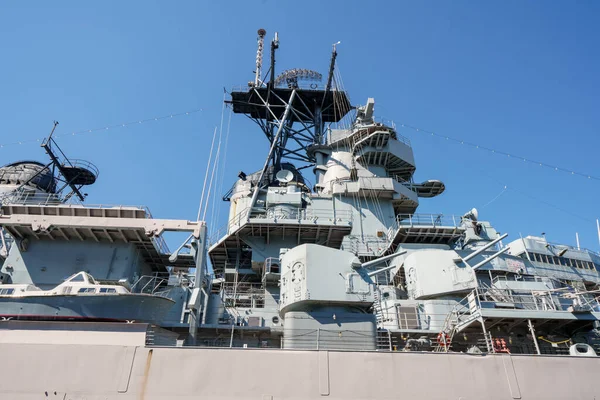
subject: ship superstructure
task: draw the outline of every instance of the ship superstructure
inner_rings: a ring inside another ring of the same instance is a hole
[[[393,125],[387,125],[374,120],[374,99],[368,99],[367,104],[356,109],[356,117],[346,129],[331,129],[352,111],[347,94],[335,86],[334,73],[337,52],[334,44],[328,76],[322,84],[322,75],[314,71],[294,68],[276,76],[274,55],[279,42],[277,37],[271,42],[271,65],[265,79],[257,78],[245,88],[232,90],[230,103],[234,113],[244,114],[256,122],[267,138],[270,147],[263,169],[252,173],[241,172],[238,180],[224,198],[231,202],[229,222],[222,236],[215,238],[209,254],[215,277],[207,314],[210,325],[221,323],[262,328],[276,332],[284,325],[279,313],[281,262],[282,250],[305,244],[313,244],[348,251],[364,262],[392,251],[394,243],[406,239],[404,230],[399,228],[400,221],[414,212],[421,197],[433,197],[445,189],[440,181],[414,182],[415,162],[410,142],[399,135]],[[315,184],[310,187],[301,173],[311,167],[315,177]]]
[[[2,265],[0,269],[0,317],[7,320],[93,320],[134,321],[160,323],[164,326],[181,326],[190,314],[187,300],[191,295],[193,278],[179,272],[196,266],[193,251],[173,257],[161,235],[167,231],[186,231],[199,238],[204,225],[197,222],[154,219],[145,207],[102,205],[83,205],[86,195],[82,190],[96,181],[98,170],[91,162],[69,159],[51,136],[59,123],[55,123],[52,132],[42,145],[50,160],[47,164],[31,161],[15,162],[0,168],[0,213]]]
[[[415,181],[416,164],[410,140],[400,135],[393,123],[376,118],[374,98],[355,107],[335,78],[337,50],[334,44],[327,75],[301,68],[275,73],[275,56],[280,44],[277,33],[270,44],[270,66],[262,72],[266,30],[260,29],[254,77],[245,87],[233,89],[227,102],[233,112],[254,120],[266,138],[264,167],[257,171],[242,171],[222,199],[230,204],[227,224],[209,239],[205,222],[154,219],[144,207],[82,205],[84,186],[94,183],[99,172],[91,164],[67,159],[51,136],[43,144],[51,163],[19,162],[0,168],[2,250],[0,281],[0,351],[7,360],[32,360],[27,369],[38,378],[34,382],[11,369],[5,372],[0,398],[174,398],[351,399],[403,397],[426,399],[454,398],[525,399],[596,398],[600,393],[594,382],[600,348],[600,256],[590,251],[549,242],[543,237],[506,238],[473,209],[461,215],[416,213],[420,201],[444,193],[444,184],[438,180]],[[172,253],[161,236],[167,231],[186,231],[191,235]]]
[[[325,332],[362,331],[369,337],[376,335],[376,346],[390,349],[481,352],[568,353],[575,333],[589,332],[584,341],[599,349],[595,340],[599,308],[594,293],[599,278],[595,269],[587,268],[589,285],[568,286],[567,278],[554,269],[538,275],[534,258],[507,251],[515,246],[501,247],[502,238],[489,222],[479,221],[476,209],[462,216],[415,214],[420,199],[434,197],[445,191],[442,181],[414,182],[416,165],[410,141],[398,134],[393,123],[376,119],[374,99],[368,99],[363,106],[351,107],[347,93],[335,85],[336,48],[334,44],[328,75],[323,85],[321,73],[304,69],[293,69],[276,76],[274,56],[279,44],[277,35],[271,44],[271,64],[264,78],[258,73],[246,88],[233,89],[229,102],[233,112],[246,115],[260,126],[270,145],[263,169],[252,173],[243,172],[223,199],[230,202],[229,224],[212,239],[209,255],[214,272],[202,336],[207,344],[217,336],[227,345],[243,339],[245,331],[257,332],[261,346],[279,344],[286,347],[302,334],[304,347],[314,347]],[[368,277],[370,291],[356,292],[350,275],[337,271],[346,294],[362,295],[362,311],[347,303],[346,312],[336,307],[343,303],[342,296],[315,295],[324,286],[334,292],[332,278],[326,278],[326,266],[332,266],[348,255],[355,257],[345,265],[362,265],[381,260],[386,269]],[[310,250],[300,263],[312,271],[297,273],[286,253],[299,246]],[[311,306],[303,308],[301,317],[286,312],[291,295],[295,300],[312,298]],[[289,280],[308,282],[307,275],[316,275],[323,281],[311,289],[302,286],[291,288]],[[261,64],[264,33],[259,33],[258,59]],[[358,315],[366,311],[375,317],[368,324]],[[307,184],[307,166],[314,174],[314,185]],[[354,342],[358,348],[368,349],[372,342]],[[217,334],[230,324],[231,336]],[[355,328],[343,324],[351,320],[361,321]],[[309,254],[324,254],[307,262]],[[305,322],[296,326],[299,317]]]

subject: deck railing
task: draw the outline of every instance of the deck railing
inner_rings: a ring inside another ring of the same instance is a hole
[[[0,205],[8,205],[12,204],[25,205],[56,206],[98,209],[125,209],[129,210],[134,209],[138,209],[145,212],[145,218],[152,219],[152,215],[148,207],[144,205],[130,205],[108,204],[84,204],[76,198],[65,199],[53,193],[46,193],[37,191],[33,191],[22,188],[11,192],[3,194],[0,198]]]
[[[131,287],[131,293],[137,293],[156,294],[160,289],[164,289],[168,283],[169,277],[169,273],[157,273],[154,275],[144,275],[138,278]]]
[[[459,227],[461,220],[461,216],[438,214],[402,214],[397,216],[397,222],[398,226],[430,226],[435,227],[442,226]]]
[[[153,218],[151,213],[148,207],[144,205],[131,206],[108,204],[83,204],[77,198],[73,197],[69,199],[64,199],[53,193],[33,192],[24,188],[5,194],[0,198],[0,206],[17,205],[24,205],[73,208],[101,209],[110,210],[116,210],[120,209],[129,211],[134,210],[140,210],[144,212],[144,218],[149,219]],[[168,246],[166,242],[162,236],[152,238],[152,241],[157,251],[162,254],[170,254]]]
[[[227,234],[231,233],[246,223],[249,218],[258,219],[270,220],[275,223],[282,220],[288,221],[293,220],[300,222],[310,221],[317,224],[321,221],[327,221],[334,224],[352,224],[352,212],[348,210],[338,210],[340,211],[297,208],[291,209],[286,211],[273,209],[255,209],[251,212],[248,206],[233,217],[223,226],[212,233],[209,238],[209,243],[214,244],[221,238]]]

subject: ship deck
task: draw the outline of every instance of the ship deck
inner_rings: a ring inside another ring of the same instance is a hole
[[[8,204],[1,207],[0,226],[17,239],[83,241],[133,243],[141,253],[146,261],[155,271],[164,272],[167,266],[182,268],[196,267],[193,258],[190,254],[180,254],[175,262],[169,261],[170,252],[166,243],[161,235],[164,231],[186,231],[193,232],[198,229],[199,223],[180,220],[165,220],[153,219],[145,208],[120,206],[85,206],[69,204],[46,205],[34,204]]]
[[[230,227],[229,232],[223,236],[210,247],[209,256],[215,273],[223,272],[227,267],[231,268],[235,267],[237,253],[242,246],[244,237],[264,237],[267,243],[276,238],[292,237],[296,239],[297,244],[310,243],[316,243],[327,247],[340,248],[344,237],[350,233],[352,229],[351,219],[318,221],[310,220],[264,218],[252,218],[242,221],[240,225]]]

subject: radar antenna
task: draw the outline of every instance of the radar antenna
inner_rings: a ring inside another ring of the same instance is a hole
[[[44,149],[52,161],[47,167],[52,167],[52,172],[56,180],[64,184],[58,189],[56,193],[58,195],[68,188],[71,191],[62,199],[66,201],[74,195],[81,201],[84,201],[87,194],[81,192],[82,187],[95,183],[99,173],[97,167],[90,162],[82,160],[69,159],[60,148],[53,137],[56,127],[60,124],[56,120],[48,137],[43,141],[41,145]]]
[[[280,87],[283,83],[287,83],[287,87],[291,89],[298,89],[299,87],[298,81],[301,80],[312,81],[316,82],[322,80],[322,75],[316,71],[305,69],[290,69],[292,70],[287,70],[282,73],[276,78],[274,83],[276,87]],[[315,89],[319,86],[315,83],[311,84],[311,89]]]

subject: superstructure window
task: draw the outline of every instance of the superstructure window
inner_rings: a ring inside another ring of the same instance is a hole
[[[78,291],[78,293],[95,293],[96,291],[96,289],[94,288],[80,288]]]
[[[567,259],[563,257],[559,257],[560,264],[564,266],[569,266],[568,260]]]
[[[559,259],[559,257],[555,256],[553,256],[552,259],[553,259],[553,263],[557,265],[561,265],[561,263]]]
[[[0,289],[0,295],[12,295],[14,293],[14,289],[12,288],[3,288],[5,289]]]
[[[101,293],[116,293],[116,289],[114,288],[100,288],[99,291]]]
[[[565,258],[565,263],[566,261],[565,265],[572,267],[574,266],[574,265],[571,259],[567,258]]]
[[[594,262],[576,259],[561,257],[530,252],[529,255],[532,261],[550,264],[566,266],[581,269],[586,269],[597,270],[600,268]]]

